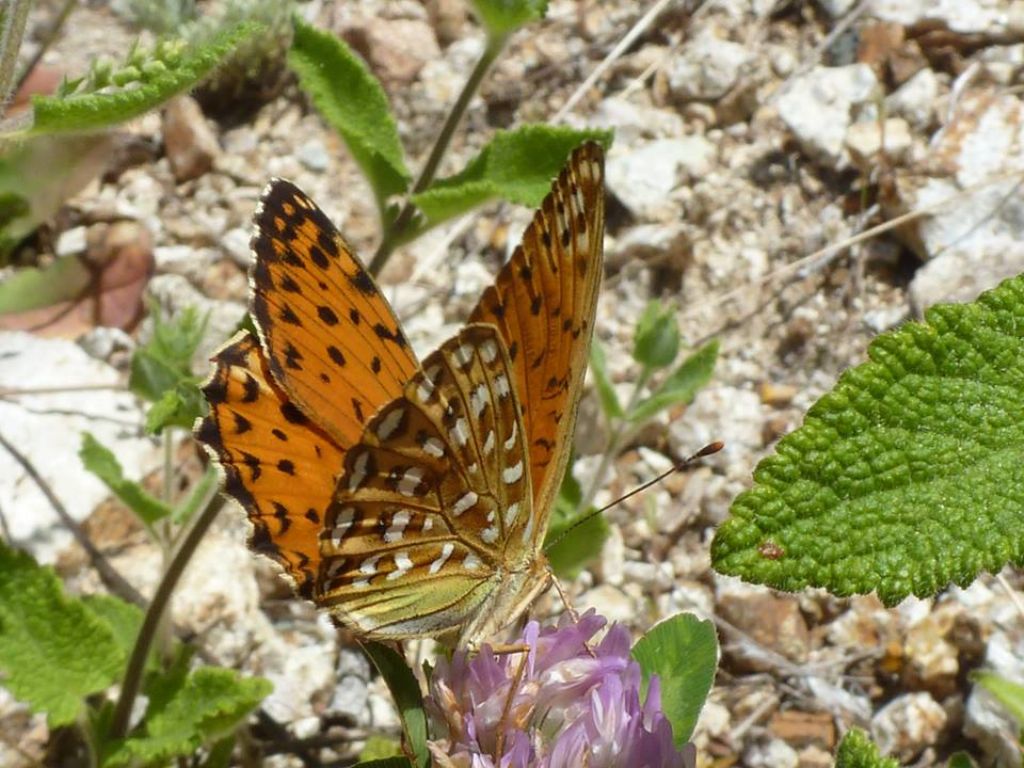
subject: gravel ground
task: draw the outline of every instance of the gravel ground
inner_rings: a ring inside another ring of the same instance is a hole
[[[595,500],[608,502],[715,438],[726,442],[724,452],[607,512],[612,531],[599,561],[566,587],[578,611],[591,606],[641,632],[659,619],[685,609],[716,620],[723,651],[718,678],[695,737],[703,766],[826,766],[843,731],[858,724],[907,765],[944,765],[950,752],[965,748],[984,765],[1019,765],[1015,726],[971,686],[967,673],[983,666],[1024,682],[1022,623],[1009,591],[1021,582],[1016,572],[886,610],[872,597],[839,600],[814,591],[789,596],[719,576],[710,570],[710,539],[756,465],[846,367],[862,362],[868,341],[940,301],[967,300],[1024,268],[1024,201],[985,179],[1024,168],[1024,110],[1018,85],[1024,65],[1024,3],[996,0],[950,2],[710,0],[693,11],[685,2],[660,2],[656,19],[613,55],[650,6],[620,0],[555,0],[545,21],[516,35],[469,109],[442,170],[455,171],[497,130],[534,120],[613,128],[617,135],[607,161],[609,205],[605,276],[596,325],[616,387],[628,394],[638,372],[629,354],[633,327],[650,297],[673,301],[687,346],[718,338],[722,348],[713,380],[689,407],[675,409],[645,428],[617,459]],[[210,311],[210,353],[245,313],[249,227],[257,195],[271,174],[291,178],[323,207],[362,254],[372,254],[378,232],[372,197],[343,146],[290,80],[279,93],[244,118],[217,122],[186,99],[124,128],[114,168],[75,196],[58,219],[53,240],[83,227],[86,241],[113,219],[134,221],[152,239],[157,271],[148,288],[170,312],[194,303]],[[395,712],[364,661],[310,606],[294,601],[270,565],[248,554],[243,515],[232,509],[222,515],[179,589],[172,616],[222,662],[270,677],[276,686],[265,710],[303,737],[343,722],[357,729],[394,728]],[[418,167],[482,45],[479,30],[459,0],[302,4],[302,13],[357,45],[386,86],[412,166]],[[530,211],[494,204],[395,253],[380,279],[418,352],[424,354],[457,329],[528,221]],[[85,525],[133,584],[147,592],[160,574],[152,551],[122,511],[83,477],[69,477],[59,492],[80,498]],[[80,9],[44,63],[73,74],[99,53],[116,55],[134,36],[114,9],[96,1]],[[50,529],[28,529],[5,489],[4,512],[33,552],[56,565],[73,591],[98,588],[80,553]],[[39,757],[48,737],[43,719],[31,716],[0,689],[0,764],[30,765]],[[97,360],[122,370],[136,335],[91,330],[75,349],[87,351],[52,383],[87,380]],[[576,475],[587,484],[606,438],[593,393],[587,393],[580,422]],[[851,245],[846,241],[885,222],[960,193],[958,202]],[[158,453],[135,433],[124,444],[137,472],[157,467]],[[55,343],[2,332],[0,344],[26,356]],[[177,455],[185,479],[198,473],[197,452],[185,441]],[[549,595],[535,607],[540,617],[562,610]],[[37,25],[53,12],[44,2],[32,18]],[[50,420],[37,429],[82,429]],[[607,60],[597,80],[580,85]]]

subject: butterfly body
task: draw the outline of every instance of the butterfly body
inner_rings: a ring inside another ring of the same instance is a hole
[[[551,582],[542,547],[548,520],[567,461],[593,323],[603,238],[603,156],[599,145],[588,144],[575,151],[524,235],[524,240],[459,332],[419,364],[379,289],[321,211],[290,183],[278,181],[269,187],[256,218],[253,314],[261,336],[241,335],[214,357],[217,366],[205,390],[212,414],[197,427],[197,438],[209,446],[226,471],[226,490],[242,503],[254,525],[253,548],[271,555],[292,578],[300,592],[364,638],[387,639],[429,636],[455,637],[459,646],[475,646],[518,617]]]

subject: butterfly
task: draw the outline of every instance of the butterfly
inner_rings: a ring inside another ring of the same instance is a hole
[[[277,561],[298,592],[365,639],[454,638],[458,647],[474,647],[518,618],[550,583],[551,573],[541,545],[567,463],[586,368],[602,269],[604,221],[603,149],[588,142],[574,151],[531,221],[520,244],[476,305],[463,329],[419,363],[388,301],[325,214],[292,183],[274,179],[263,193],[254,221],[251,314],[259,333],[241,332],[213,356],[214,369],[203,391],[211,409],[194,432],[225,471],[225,491],[242,505],[254,527],[249,546]]]

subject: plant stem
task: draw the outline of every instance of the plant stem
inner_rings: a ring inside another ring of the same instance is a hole
[[[77,3],[77,0],[65,0],[65,3],[55,20],[50,24],[45,36],[34,55],[27,63],[19,75],[14,90],[15,94],[28,77],[42,59],[46,52],[56,40],[65,22]]]
[[[111,739],[122,739],[127,735],[133,705],[141,686],[145,664],[163,616],[175,588],[197,547],[221,508],[219,503],[211,503],[198,515],[171,560],[148,608],[125,673],[120,694],[111,723],[109,735]]]
[[[32,0],[12,0],[0,16],[0,42],[0,118],[4,114],[8,103],[13,94],[17,56],[21,46]]]
[[[488,38],[486,46],[447,117],[426,161],[401,210],[392,223],[385,227],[381,242],[369,266],[370,273],[377,276],[396,247],[402,243],[413,221],[416,210],[410,196],[425,190],[432,183],[446,151],[457,128],[488,71],[503,49],[508,37]]]
[[[638,403],[643,389],[646,385],[650,377],[650,371],[644,369],[636,383],[626,407],[623,411],[624,415],[613,426],[610,417],[608,425],[611,432],[607,446],[592,479],[575,512],[576,517],[585,512],[592,504],[597,492],[603,484],[605,476],[612,461],[616,458],[627,435],[627,428],[629,424],[629,415]]]

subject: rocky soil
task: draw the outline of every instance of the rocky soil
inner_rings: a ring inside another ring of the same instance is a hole
[[[822,593],[781,594],[719,576],[710,569],[709,542],[757,463],[847,367],[862,362],[868,341],[939,302],[967,300],[1024,269],[1024,200],[1017,186],[1024,166],[1024,3],[1017,0],[708,0],[704,3],[660,2],[651,22],[637,29],[651,4],[618,0],[553,0],[546,20],[516,35],[472,104],[444,168],[456,171],[496,129],[533,121],[613,128],[616,140],[607,160],[609,203],[606,267],[597,324],[615,384],[628,394],[637,371],[629,353],[635,322],[652,296],[673,302],[688,346],[719,338],[722,353],[712,382],[691,405],[661,416],[616,461],[596,500],[607,503],[715,438],[726,442],[724,452],[607,512],[612,529],[600,561],[565,587],[578,611],[591,607],[640,631],[680,610],[715,618],[723,651],[720,672],[695,736],[703,766],[826,767],[844,730],[859,724],[905,765],[943,765],[950,752],[965,748],[984,765],[1018,765],[1017,728],[967,677],[982,666],[1024,683],[1024,625],[1016,603],[1017,572],[886,610],[872,596],[839,601]],[[372,253],[379,232],[372,197],[343,145],[291,82],[244,120],[216,121],[188,96],[122,130],[111,167],[70,201],[45,240],[60,255],[110,244],[112,222],[128,222],[156,259],[148,291],[170,313],[196,304],[211,317],[197,371],[246,312],[249,227],[256,199],[270,175],[291,178],[319,202],[363,255]],[[220,662],[269,677],[276,686],[264,709],[301,738],[341,727],[353,738],[398,722],[386,693],[360,654],[308,605],[293,599],[270,565],[248,553],[243,514],[229,506],[200,550],[176,596],[172,618]],[[141,431],[140,405],[121,389],[130,350],[149,330],[146,322],[133,333],[94,327],[71,340],[0,331],[0,387],[35,388],[35,394],[0,397],[0,422],[120,571],[145,594],[159,577],[159,558],[119,505],[79,466],[78,433],[87,429],[114,448],[132,478],[157,470],[161,452]],[[482,35],[460,0],[301,4],[301,13],[354,43],[386,86],[412,166],[420,164],[482,44]],[[380,280],[418,352],[426,353],[457,329],[528,221],[529,211],[493,204],[395,254]],[[99,581],[22,468],[0,460],[0,499],[5,537],[55,565],[73,592],[97,591]],[[115,7],[90,2],[79,9],[44,63],[66,73],[81,72],[95,54],[119,55],[134,35]],[[0,764],[34,765],[46,747],[46,725],[0,690]],[[592,393],[580,421],[576,475],[586,484],[606,437]],[[182,487],[200,471],[195,446],[184,436],[175,458]],[[29,26],[37,30],[58,5],[42,3]],[[542,618],[562,609],[549,595],[535,609]],[[48,387],[112,386],[50,393]],[[899,227],[874,228],[911,213]]]

